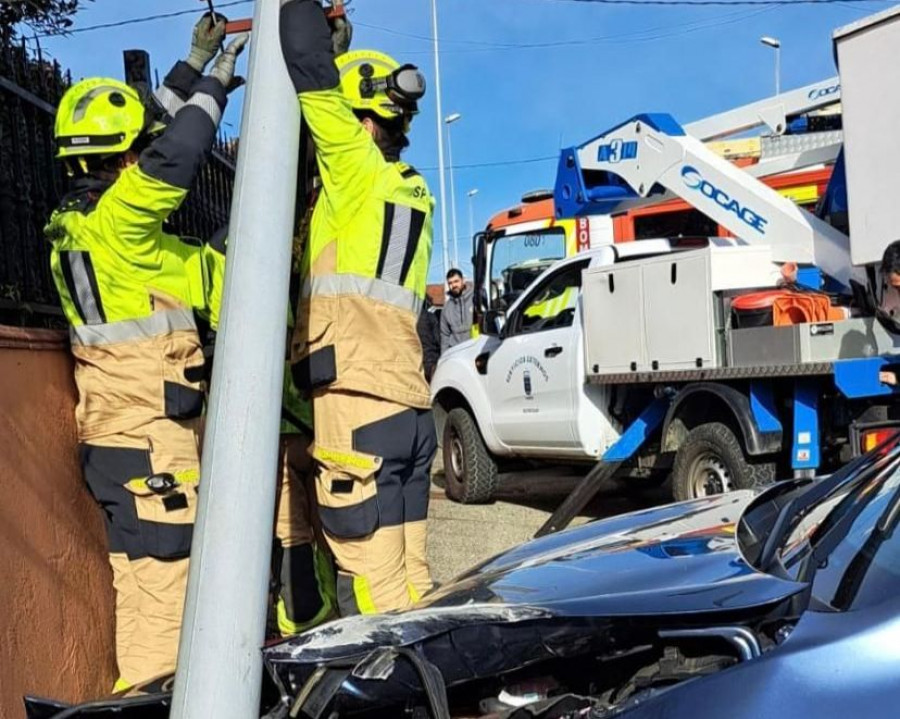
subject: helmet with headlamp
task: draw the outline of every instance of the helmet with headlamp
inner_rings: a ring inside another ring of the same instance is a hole
[[[414,65],[408,64],[401,65],[388,55],[373,50],[356,50],[341,55],[335,60],[340,74],[342,91],[355,111],[369,111],[388,121],[402,119],[408,122],[418,111],[418,101],[424,96],[426,84],[424,76]]]

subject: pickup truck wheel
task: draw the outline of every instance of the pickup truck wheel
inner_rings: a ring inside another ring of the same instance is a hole
[[[444,430],[443,447],[444,472],[446,481],[445,492],[450,499],[464,504],[485,503],[492,500],[498,484],[497,465],[487,449],[474,420],[465,408],[455,408],[449,412]]]
[[[680,501],[742,489],[753,489],[765,486],[775,480],[776,467],[774,462],[761,462],[745,457],[740,442],[729,427],[721,423],[707,423],[699,426],[690,431],[676,454],[672,474],[672,489],[675,499]]]

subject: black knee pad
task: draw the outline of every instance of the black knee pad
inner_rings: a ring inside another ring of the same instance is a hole
[[[281,564],[281,590],[280,595],[284,603],[288,619],[292,622],[299,624],[312,620],[322,609],[324,604],[320,591],[315,568],[315,558],[312,544],[304,544],[283,549]]]

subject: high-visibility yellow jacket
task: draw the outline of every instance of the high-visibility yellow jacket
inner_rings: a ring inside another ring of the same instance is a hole
[[[526,317],[545,320],[556,317],[565,310],[574,309],[577,298],[577,288],[567,287],[557,294],[548,294],[527,308],[523,313]]]
[[[429,388],[424,376],[421,346],[415,326],[423,302],[432,247],[433,199],[422,177],[407,164],[387,161],[355,115],[339,87],[339,76],[333,61],[329,32],[320,8],[311,2],[284,6],[281,17],[282,44],[288,68],[297,90],[302,113],[313,138],[322,185],[312,218],[310,235],[301,264],[302,283],[291,357],[296,385],[305,390],[321,388],[359,392],[419,408],[429,407]]]
[[[51,268],[69,325],[79,397],[76,416],[81,441],[132,430],[158,418],[190,419],[202,412],[204,360],[194,312],[204,316],[212,326],[217,325],[220,284],[211,282],[212,274],[223,271],[224,255],[211,246],[165,233],[162,222],[179,207],[212,145],[226,99],[221,83],[212,78],[199,78],[186,98],[177,97],[170,103],[175,115],[166,130],[143,151],[137,164],[124,170],[112,185],[105,186],[93,181],[82,181],[53,214],[44,232],[52,245]]]

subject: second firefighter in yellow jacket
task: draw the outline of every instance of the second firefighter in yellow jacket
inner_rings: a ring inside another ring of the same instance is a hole
[[[338,566],[337,593],[342,615],[407,608],[432,586],[425,550],[430,466],[437,446],[416,324],[424,293],[432,246],[433,199],[421,175],[399,160],[416,104],[424,92],[424,79],[412,65],[400,65],[382,53],[355,50],[334,58],[330,28],[319,4],[310,0],[292,0],[282,6],[280,24],[282,50],[314,143],[322,184],[301,266],[302,283],[292,350],[293,374],[297,386],[313,397],[317,496],[321,521]]]
[[[116,600],[116,650],[121,688],[170,672],[175,668],[199,478],[199,448],[204,386],[204,358],[196,315],[215,325],[217,301],[210,279],[225,258],[214,248],[165,233],[162,223],[179,207],[211,148],[233,78],[235,58],[247,38],[239,38],[220,54],[209,77],[199,77],[224,32],[224,21],[217,30],[207,27],[202,33],[207,50],[196,63],[197,35],[191,58],[172,70],[189,81],[168,84],[159,101],[172,117],[166,129],[152,121],[135,90],[116,80],[96,78],[77,83],[62,98],[55,123],[59,153],[75,176],[75,188],[51,218],[45,233],[52,246],[52,271],[71,331],[78,399],[76,418],[84,478],[105,515]]]

